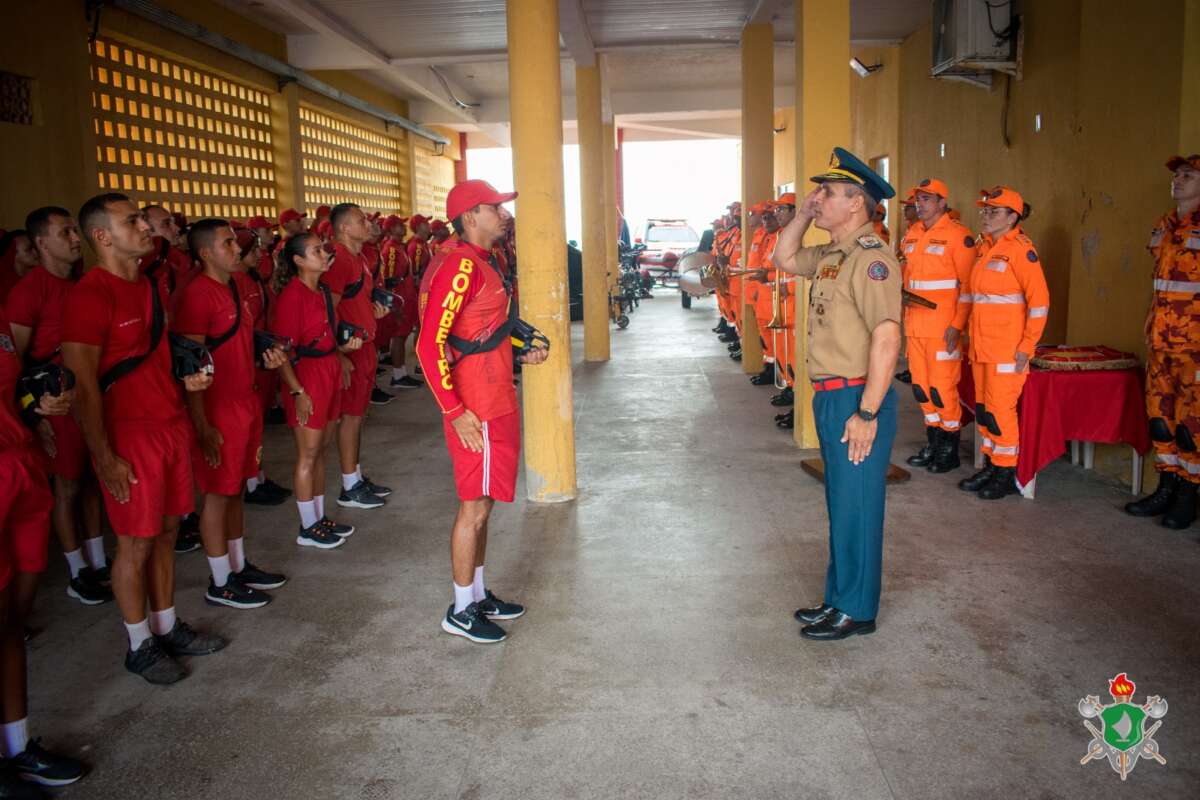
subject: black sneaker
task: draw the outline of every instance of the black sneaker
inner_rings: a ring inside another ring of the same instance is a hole
[[[286,501],[286,495],[282,495],[271,491],[264,484],[260,484],[252,491],[245,491],[243,497],[245,503],[250,504],[266,506],[278,506]]]
[[[152,636],[141,643],[136,651],[128,651],[125,660],[125,666],[127,670],[142,677],[151,684],[160,685],[172,684],[184,678],[187,674],[183,667],[164,650],[156,637]]]
[[[392,494],[392,489],[388,487],[375,484],[370,478],[365,475],[363,475],[362,479],[371,493],[381,498],[386,498]]]
[[[201,541],[198,532],[192,532],[187,530],[181,525],[174,548],[176,554],[181,554],[191,552],[200,549],[201,545]]]
[[[370,488],[364,480],[360,479],[350,490],[342,490],[337,499],[338,505],[344,507],[367,509],[373,509],[381,507],[385,504],[382,498],[372,493]]]
[[[287,581],[287,577],[282,574],[267,572],[258,568],[250,562],[246,561],[242,570],[233,574],[243,585],[252,589],[263,590],[272,590],[282,587]]]
[[[28,742],[24,751],[8,760],[9,766],[21,779],[46,786],[65,786],[78,781],[83,775],[84,769],[80,762],[68,757],[53,754],[41,748],[39,737]]]
[[[509,620],[521,617],[525,612],[525,608],[518,604],[505,602],[496,597],[490,590],[485,590],[485,599],[477,602],[480,612],[490,619]]]
[[[320,521],[307,528],[301,528],[296,541],[299,546],[316,547],[322,549],[332,549],[340,546],[344,543],[344,539],[336,535],[324,527]]]
[[[79,570],[78,576],[70,579],[66,592],[68,596],[86,605],[98,605],[113,601],[112,591],[100,583],[96,574],[91,568],[85,567]]]
[[[334,522],[333,520],[326,516],[317,522],[327,531],[341,538],[347,538],[355,532],[354,526]]]
[[[233,608],[244,609],[254,609],[263,607],[271,601],[271,597],[263,592],[245,585],[238,578],[231,574],[223,587],[216,587],[211,579],[206,593],[205,602],[211,605],[222,605]]]
[[[392,395],[376,387],[374,387],[371,392],[369,403],[372,405],[385,405],[389,403],[394,399]]]
[[[406,375],[399,379],[392,379],[389,386],[394,389],[412,389],[421,388],[425,385],[423,381],[412,376]]]
[[[287,498],[292,496],[292,491],[276,483],[267,477],[259,486],[266,489],[269,493],[278,495],[286,499]]]
[[[264,422],[268,425],[280,425],[287,423],[286,413],[283,408],[278,405],[267,410],[264,415]]]
[[[446,614],[441,624],[442,629],[446,632],[457,636],[461,636],[477,643],[496,643],[502,641],[507,637],[505,631],[482,614],[478,603],[472,603],[459,613],[453,613],[453,603],[449,606]]]
[[[227,644],[226,640],[216,634],[206,634],[194,630],[187,623],[177,620],[169,634],[154,637],[168,654],[176,657],[185,655],[189,656],[204,655],[214,653],[224,648]]]

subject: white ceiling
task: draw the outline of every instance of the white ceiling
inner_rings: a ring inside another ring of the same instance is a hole
[[[738,135],[740,94],[740,33],[747,21],[774,22],[776,43],[775,82],[780,105],[790,105],[794,78],[794,3],[790,0],[560,0],[563,55],[561,75],[565,119],[574,119],[574,63],[600,55],[608,106],[631,137]],[[507,140],[508,100],[505,0],[218,0],[225,6],[287,35],[289,61],[297,68],[350,70],[408,100],[414,121],[481,133],[503,143]],[[898,42],[916,30],[930,14],[929,0],[851,0],[851,38],[858,43]],[[463,108],[451,95],[469,105]]]

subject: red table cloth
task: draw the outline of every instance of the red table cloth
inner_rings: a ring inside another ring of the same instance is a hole
[[[1023,487],[1035,478],[1038,472],[1066,452],[1068,441],[1127,444],[1143,454],[1151,447],[1145,406],[1143,370],[1137,369],[1078,371],[1051,371],[1032,368],[1026,381],[1018,408],[1020,423],[1020,437],[1017,473],[1018,484]],[[968,363],[964,362],[962,379],[959,386],[960,398],[966,408],[973,411],[975,405],[973,381]]]

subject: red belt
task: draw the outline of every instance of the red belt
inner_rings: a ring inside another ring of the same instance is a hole
[[[821,379],[812,381],[812,385],[814,392],[834,390],[863,385],[867,382],[865,378],[846,379],[839,377]]]

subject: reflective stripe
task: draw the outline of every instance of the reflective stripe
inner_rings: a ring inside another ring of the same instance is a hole
[[[1025,304],[1025,297],[1023,293],[1007,294],[977,294],[971,295],[971,302],[987,304]]]
[[[963,293],[959,295],[958,302],[961,303],[973,303],[973,299],[974,295]]]
[[[1156,461],[1169,465],[1178,465],[1180,462],[1178,456],[1173,454],[1156,454]]]
[[[481,425],[483,444],[482,494],[487,497],[490,492],[490,475],[491,457],[488,424],[485,420]]]
[[[940,415],[936,413],[929,414],[925,414],[925,421],[928,423],[936,423],[940,421]]]
[[[1048,306],[1042,306],[1040,307],[1031,307],[1028,312],[1029,318],[1043,318],[1048,316]]]
[[[962,357],[961,350],[956,350],[952,352],[942,351],[937,351],[935,355],[936,361],[960,361]]]
[[[1016,363],[996,363],[996,370],[997,374],[1003,374],[1016,373]]]
[[[955,289],[959,287],[959,282],[954,278],[949,280],[938,280],[924,281],[910,280],[908,287],[911,290],[938,290]]]
[[[1004,272],[1007,267],[1007,262],[1001,261],[991,261],[986,264],[986,268],[989,270],[999,272]]]
[[[1194,380],[1197,382],[1200,382],[1200,370],[1197,370],[1194,376]]]
[[[1018,446],[997,446],[993,448],[993,454],[998,455],[1017,455],[1019,450]]]
[[[1194,462],[1180,461],[1180,465],[1190,474],[1196,475],[1200,475],[1200,462]]]
[[[941,245],[931,244],[926,247],[925,252],[926,254],[941,255],[945,254],[945,246]]]
[[[1154,289],[1159,292],[1176,293],[1188,293],[1193,294],[1200,293],[1200,282],[1176,281],[1160,279],[1154,279]]]
[[[960,421],[955,421],[943,420],[942,425],[948,430],[952,430],[959,429],[960,425]]]
[[[993,443],[991,439],[985,436],[982,439],[982,448],[989,448],[993,447]]]

